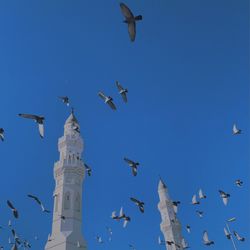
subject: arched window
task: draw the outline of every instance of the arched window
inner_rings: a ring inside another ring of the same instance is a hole
[[[75,199],[75,211],[80,212],[81,204],[80,205],[81,199],[79,192],[77,192]]]
[[[69,191],[65,193],[64,196],[64,209],[66,210],[70,209],[70,201],[71,197],[70,196],[70,192]]]

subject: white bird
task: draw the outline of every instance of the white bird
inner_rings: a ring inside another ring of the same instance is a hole
[[[3,142],[4,140],[4,129],[2,128],[0,128],[0,138]]]
[[[224,226],[224,233],[227,239],[231,239],[231,235]]]
[[[233,217],[227,220],[228,222],[232,222],[236,220],[236,217]]]
[[[202,189],[199,189],[199,197],[200,199],[204,199],[208,197],[203,193]]]
[[[197,205],[200,204],[199,200],[198,202],[196,196],[197,195],[193,195],[191,204],[193,205]]]
[[[24,118],[31,119],[35,120],[35,121],[38,125],[39,133],[41,138],[44,138],[44,122],[45,118],[42,116],[35,115],[31,114],[19,114],[19,116]]]
[[[98,95],[104,100],[105,104],[108,104],[111,109],[116,110],[116,107],[113,101],[113,98],[109,96],[107,96],[102,92],[98,92]]]
[[[233,135],[238,135],[242,133],[242,130],[237,128],[236,124],[234,124],[233,127]]]
[[[128,25],[128,33],[129,31],[130,40],[133,42],[135,40],[136,34],[136,22],[143,19],[141,15],[135,16],[133,14],[129,8],[123,3],[120,3],[120,7],[123,15],[124,15],[125,18],[124,23],[127,23]]]
[[[240,236],[235,230],[234,232],[233,232],[238,241],[243,241],[241,242],[245,241],[245,238]]]
[[[209,240],[209,239],[207,231],[204,231],[203,234],[203,243],[208,246],[212,245],[213,243],[214,245],[214,241]]]
[[[230,196],[230,194],[223,192],[225,191],[219,190],[220,196],[222,199],[225,206],[228,204],[228,200]]]
[[[181,242],[182,248],[185,249],[189,248],[188,244],[187,243],[184,238],[183,238]]]
[[[127,96],[128,90],[123,88],[121,84],[117,81],[116,80],[116,85],[119,91],[120,96],[121,95],[124,102],[127,103]]]

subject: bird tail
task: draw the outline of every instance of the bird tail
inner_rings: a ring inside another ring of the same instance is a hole
[[[137,21],[142,20],[142,15],[139,15],[135,17],[136,22]]]

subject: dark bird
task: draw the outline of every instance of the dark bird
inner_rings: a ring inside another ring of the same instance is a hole
[[[187,232],[190,233],[191,233],[191,228],[188,224],[186,227]]]
[[[69,106],[69,98],[66,96],[61,96],[59,97],[62,101],[62,102],[68,106]]]
[[[19,114],[19,116],[24,118],[36,120],[34,121],[38,124],[39,132],[41,138],[44,138],[44,119],[46,119],[42,116],[35,115],[31,114]]]
[[[131,218],[128,216],[123,212],[123,208],[121,206],[120,215],[120,219],[124,219],[123,227],[125,228],[127,225],[127,223],[131,221]]]
[[[86,163],[84,163],[85,171],[87,172],[88,176],[91,176],[92,172],[91,166],[90,168]]]
[[[143,19],[141,15],[135,16],[133,14],[129,8],[123,3],[120,3],[120,7],[123,15],[124,15],[125,18],[124,23],[128,24],[128,30],[131,42],[132,40],[132,43],[135,39],[136,35],[136,22]]]
[[[4,140],[4,129],[2,128],[0,128],[0,138],[3,142]]]
[[[238,241],[243,241],[241,242],[245,241],[245,238],[240,236],[236,231],[233,231],[233,233]]]
[[[108,104],[111,109],[116,110],[116,107],[113,101],[113,98],[109,96],[107,96],[102,92],[98,92],[98,95],[104,100],[105,104]]]
[[[204,245],[205,245],[209,246],[214,244],[214,241],[209,240],[207,231],[204,231],[203,234],[203,241]]]
[[[219,190],[220,196],[222,199],[225,206],[228,204],[228,200],[230,196],[230,194],[223,192],[225,191]]]
[[[137,169],[139,165],[139,163],[137,162],[135,162],[125,157],[124,159],[132,169],[132,172],[135,177],[137,174]]]
[[[242,187],[243,183],[244,182],[239,179],[238,178],[235,182],[236,186],[238,187]]]
[[[135,203],[141,212],[142,213],[144,213],[144,204],[145,206],[144,202],[138,200],[138,199],[131,197],[130,200]]]
[[[201,218],[203,217],[204,212],[202,211],[196,210],[197,215]]]
[[[38,197],[37,197],[33,195],[30,194],[26,195],[30,198],[31,198],[35,201],[36,201],[39,206],[40,204],[40,206],[42,210],[42,212],[50,213],[50,211],[46,209],[45,208],[44,206]]]
[[[117,81],[116,80],[116,84],[119,91],[120,96],[121,95],[124,102],[127,103],[127,96],[128,90],[123,88],[121,84]]]
[[[7,204],[12,211],[14,217],[17,218],[19,217],[18,211],[17,210],[9,200],[7,200]]]
[[[177,215],[178,209],[178,205],[182,202],[178,201],[173,201],[172,203],[173,205],[174,211]]]

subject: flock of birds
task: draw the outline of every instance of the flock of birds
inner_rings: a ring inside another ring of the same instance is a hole
[[[128,31],[130,39],[133,43],[135,41],[136,33],[136,22],[142,20],[142,15],[135,16],[127,5],[120,3],[120,8],[125,19],[124,21],[128,26]],[[20,238],[13,227],[10,219],[7,226],[11,228],[11,232],[13,239],[9,238],[8,242],[12,246],[11,250],[16,250],[20,248],[27,249],[31,248],[30,242],[25,239]],[[22,118],[33,120],[37,123],[40,137],[44,139],[44,123],[45,117],[40,115],[19,113],[18,115]],[[131,219],[123,210],[122,206],[118,214],[114,211],[112,212],[111,217],[114,221],[123,221],[124,229],[131,220]],[[112,97],[105,95],[101,90],[97,95],[113,110],[117,109]],[[125,157],[124,160],[131,169],[133,176],[137,176],[139,162],[134,161]],[[230,232],[229,228],[224,228],[224,234],[227,239],[232,240],[233,234],[238,241],[245,241],[245,238],[239,235],[236,231]],[[198,193],[199,201],[196,194],[193,195],[191,203],[194,207],[200,205],[200,200],[206,199],[207,197],[200,188]],[[181,242],[182,246],[178,246],[174,241],[164,241],[159,237],[157,242],[161,245],[175,245],[179,248],[190,248],[183,238]],[[124,102],[127,103],[128,99],[127,96],[128,90],[121,85],[117,80],[116,82],[116,86]],[[28,193],[27,197],[33,200],[36,204],[40,206],[42,212],[47,213],[51,212],[47,209],[46,209],[41,201],[37,196]],[[145,212],[144,202],[134,197],[130,197],[131,202],[135,204],[141,213]],[[19,213],[11,201],[7,199],[7,205],[11,211],[15,219],[19,219]],[[207,231],[203,231],[203,241],[204,245],[210,246],[214,244],[215,242],[209,238]],[[226,191],[219,190],[219,194],[224,204],[227,205],[231,194],[224,192]],[[65,105],[70,106],[70,101],[68,96],[61,96],[60,99]],[[241,129],[237,128],[235,123],[232,130],[234,135],[238,135],[242,133]],[[181,202],[179,201],[172,201],[175,213],[177,214],[178,208]],[[93,170],[85,162],[85,169],[88,176],[91,176]],[[0,140],[4,141],[5,137],[5,132],[4,128],[0,128]],[[111,241],[113,233],[111,227],[106,227],[109,236],[108,241]],[[196,209],[196,213],[199,218],[204,217],[204,212]],[[98,243],[103,244],[104,242],[101,236],[97,235],[95,238]],[[242,187],[243,182],[239,179],[234,182],[237,187]],[[191,233],[191,226],[187,224],[186,229],[188,233]],[[135,246],[129,243],[129,249],[136,250]],[[227,221],[232,222],[236,218],[232,218]],[[4,247],[0,245],[0,250],[4,250]],[[38,240],[37,235],[33,239]],[[81,247],[79,243],[77,247]],[[78,127],[75,128],[77,131]]]

